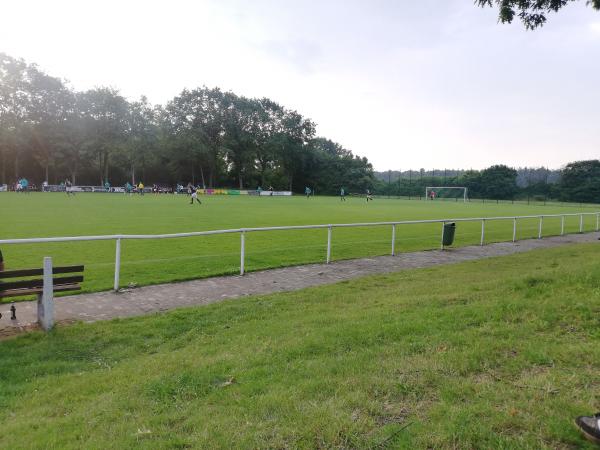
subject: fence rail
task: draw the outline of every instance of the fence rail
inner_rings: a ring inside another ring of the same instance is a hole
[[[542,238],[544,218],[561,218],[561,235],[565,235],[565,217],[579,217],[579,234],[584,232],[584,216],[596,216],[595,232],[600,230],[600,212],[584,212],[582,213],[549,214],[539,215],[465,218],[414,220],[401,221],[369,222],[337,224],[302,225],[231,229],[151,235],[141,234],[136,235],[122,234],[93,236],[52,237],[44,238],[0,239],[0,245],[11,244],[23,244],[86,241],[116,240],[115,256],[114,290],[118,291],[120,280],[121,252],[121,240],[167,239],[228,234],[240,234],[240,276],[245,274],[245,239],[246,233],[273,231],[319,229],[327,229],[327,240],[326,263],[331,263],[332,232],[333,228],[346,228],[380,226],[392,226],[391,240],[392,248],[391,255],[395,256],[396,228],[400,225],[429,224],[442,223],[442,236],[440,248],[444,249],[443,238],[443,227],[446,223],[465,222],[481,222],[480,246],[485,244],[485,223],[492,221],[513,221],[512,243],[517,240],[517,224],[519,220],[532,219],[538,219],[538,239]]]

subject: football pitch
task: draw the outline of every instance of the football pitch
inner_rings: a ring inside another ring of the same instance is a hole
[[[0,239],[123,234],[160,234],[237,228],[454,218],[508,216],[592,212],[597,210],[586,206],[474,203],[443,201],[430,202],[379,198],[367,204],[364,198],[349,198],[343,203],[336,197],[304,197],[202,196],[202,205],[190,205],[186,195],[132,196],[117,194],[81,194],[71,197],[58,193],[37,193],[25,194],[1,193],[0,198],[1,217]],[[240,255],[240,235],[235,234],[156,240],[126,240],[122,242],[121,286],[153,284],[227,274],[239,273]],[[80,242],[4,245],[2,249],[7,269],[39,267],[44,256],[52,256],[55,265],[86,264],[84,291],[98,291],[111,289],[114,275],[115,241]],[[327,229],[313,230],[291,230],[248,233],[246,237],[246,271],[324,261],[326,256]],[[391,251],[391,226],[334,229],[332,236],[332,260],[388,255]],[[396,253],[438,248],[441,234],[440,223],[397,226]],[[486,222],[486,242],[512,240],[512,220]],[[458,222],[455,246],[479,244],[481,224]],[[517,239],[537,237],[539,223],[535,218],[519,221]],[[560,234],[560,218],[546,218],[544,222],[544,236]],[[579,217],[568,217],[565,224],[565,232],[578,232]],[[596,218],[588,215],[583,225],[586,232],[595,229]]]

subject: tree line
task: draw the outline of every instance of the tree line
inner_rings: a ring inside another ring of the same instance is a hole
[[[396,172],[394,179],[391,172],[376,172],[375,192],[384,195],[423,197],[426,186],[467,187],[469,198],[479,198],[505,200],[531,199],[538,200],[557,200],[569,202],[600,203],[600,160],[588,160],[568,163],[562,170],[534,169],[521,168],[516,169],[503,165],[495,165],[480,171],[475,170],[427,171],[423,169],[416,171]],[[440,191],[441,197],[463,195],[454,191]]]
[[[102,185],[108,180],[113,186],[139,182],[171,185],[192,183],[203,187],[273,188],[302,192],[307,185],[318,193],[336,194],[342,186],[349,193],[363,193],[368,189],[382,195],[423,196],[425,186],[467,186],[470,197],[495,199],[542,198],[581,202],[600,202],[600,160],[569,163],[561,172],[544,169],[517,169],[496,165],[481,171],[466,170],[446,171],[404,171],[379,173],[377,180],[368,159],[356,156],[339,144],[316,135],[316,124],[296,111],[286,108],[267,98],[248,98],[214,88],[185,90],[164,105],[151,105],[145,97],[130,102],[114,88],[101,87],[85,91],[76,91],[61,79],[48,75],[35,65],[0,53],[0,184],[10,184],[22,177],[41,183],[57,184],[68,178],[74,184]]]
[[[339,144],[316,135],[316,125],[312,120],[267,98],[248,98],[214,88],[186,89],[164,105],[151,105],[145,97],[130,102],[114,88],[100,87],[84,91],[75,91],[65,81],[47,74],[34,64],[0,53],[0,183],[11,183],[22,177],[57,184],[69,178],[74,184],[103,185],[107,180],[113,185],[139,181],[172,185],[189,182],[206,187],[226,187],[255,188],[259,186],[302,191],[306,185],[321,193],[335,193],[342,187],[350,191],[362,192],[373,187],[374,179],[372,166],[367,159],[356,156]]]

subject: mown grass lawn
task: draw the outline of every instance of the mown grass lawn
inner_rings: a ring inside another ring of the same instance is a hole
[[[576,431],[572,418],[600,410],[600,257],[595,243],[361,279],[297,292],[249,298],[140,318],[60,327],[47,335],[37,332],[0,343],[0,448],[513,448],[592,448]]]
[[[409,220],[567,213],[597,210],[582,206],[472,203],[436,202],[378,199],[367,204],[363,198],[350,198],[344,203],[333,197],[315,197],[308,200],[301,196],[289,197],[210,196],[202,197],[203,205],[190,205],[188,196],[164,195],[129,196],[118,194],[81,194],[71,197],[58,193],[36,193],[28,194],[0,193],[0,239],[38,237],[119,234],[155,234],[249,227]],[[228,235],[163,240],[124,241],[122,245],[121,285],[132,283],[143,285],[239,272],[240,256],[240,236]],[[7,268],[40,267],[44,256],[53,256],[55,265],[86,264],[84,291],[110,290],[113,284],[115,241],[2,245]],[[327,230],[301,230],[251,233],[246,236],[246,269],[250,271],[274,267],[324,261],[326,254]],[[334,229],[332,259],[344,259],[387,254],[391,253],[391,226],[381,227]],[[400,226],[397,231],[396,252],[402,252],[438,248],[440,241],[440,224]],[[481,229],[480,223],[458,223],[456,245],[479,244]],[[489,222],[486,227],[486,242],[510,240],[512,236],[512,220],[498,222]],[[517,238],[537,237],[538,223],[534,219],[519,222]],[[559,234],[560,219],[549,218],[544,221],[544,235]],[[570,217],[566,222],[566,232],[576,232],[579,228],[579,217]],[[588,216],[584,224],[586,231],[595,229],[596,217]]]

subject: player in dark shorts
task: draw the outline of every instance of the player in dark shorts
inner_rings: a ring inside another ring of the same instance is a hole
[[[193,189],[191,193],[191,199],[190,204],[194,205],[194,201],[195,199],[198,204],[201,204],[201,202],[198,197],[198,191],[195,189]]]
[[[342,187],[340,190],[340,200],[342,201],[346,201],[345,195],[346,195],[344,188]]]

